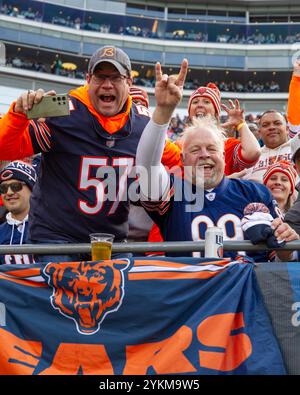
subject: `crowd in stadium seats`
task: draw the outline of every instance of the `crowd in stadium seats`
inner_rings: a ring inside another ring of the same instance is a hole
[[[12,58],[8,58],[6,64],[7,66],[47,73],[51,73],[65,77],[81,79],[85,79],[85,72],[79,69],[73,70],[67,70],[62,67],[62,62],[58,57],[51,65],[27,59],[23,59],[20,56]],[[221,91],[226,92],[254,92],[258,93],[265,92],[280,92],[280,87],[277,81],[267,81],[260,83],[249,80],[246,85],[238,81],[232,81],[228,83],[223,81],[220,82],[214,81]],[[147,87],[155,87],[155,78],[137,77],[133,79],[136,85]],[[199,81],[195,79],[193,80],[187,80],[184,87],[186,89],[195,90],[199,85]]]
[[[20,57],[15,57],[11,59],[7,59],[6,65],[8,66],[12,66],[12,67],[24,69],[37,71],[40,72],[47,72],[47,68],[46,67],[42,62],[22,60]]]
[[[228,92],[280,92],[280,87],[278,83],[274,81],[268,82],[270,81],[267,81],[263,83],[256,83],[250,80],[249,80],[247,84],[245,85],[240,82],[235,82],[233,81],[229,83],[227,83],[223,81],[220,83],[216,82],[216,83],[221,91]]]
[[[168,24],[168,21],[149,19],[128,16],[124,17],[113,14],[107,19],[108,14],[95,13],[87,15],[82,11],[73,8],[70,16],[68,7],[63,13],[62,8],[51,5],[51,16],[48,11],[44,10],[44,15],[38,3],[31,2],[31,6],[27,6],[23,4],[17,6],[8,2],[1,5],[0,12],[5,15],[42,22],[41,21],[70,28],[88,30],[103,33],[110,33],[140,37],[203,42],[235,43],[240,44],[291,44],[299,41],[300,35],[297,30],[290,30],[287,25],[279,25],[279,29],[274,33],[272,25],[264,25],[264,30],[260,31],[256,26],[249,25],[251,29],[246,28],[246,25],[241,25],[237,32],[234,28],[229,31],[228,26],[221,23],[217,25],[211,22],[196,23],[191,23],[178,21],[174,30],[174,24]],[[159,29],[152,29],[155,22],[159,25]],[[218,33],[215,26],[219,29],[223,29],[224,33]],[[108,19],[112,19],[112,23],[107,23]]]
[[[261,33],[255,33],[257,34],[252,34],[248,36],[238,34],[234,35],[226,34],[218,35],[216,41],[222,43],[226,43],[249,44],[291,44],[299,41],[300,37],[300,32],[293,35],[286,35],[284,38],[282,34],[275,35],[277,34],[272,33],[265,35]]]
[[[78,70],[67,70],[62,67],[62,62],[56,60],[51,64],[46,64],[33,60],[24,59],[20,56],[12,58],[7,58],[6,63],[7,67],[12,67],[24,69],[28,70],[32,70],[45,73],[50,73],[70,78],[85,79],[85,72]]]
[[[220,82],[216,81],[214,82],[218,87],[221,91],[226,92],[258,92],[256,93],[265,92],[280,92],[280,87],[278,82],[272,81],[267,81],[259,83],[249,80],[246,85],[238,81],[234,81],[228,82],[222,81]],[[185,83],[185,89],[196,89],[199,85],[199,80],[192,80],[194,81],[187,80]],[[154,80],[152,83],[154,87]]]
[[[16,6],[14,6],[10,4],[5,4],[5,3],[1,6],[0,10],[0,14],[1,13],[5,15],[33,20],[40,22],[42,21],[42,16],[40,12],[39,11],[35,11],[30,7],[26,8],[25,10],[21,10]]]

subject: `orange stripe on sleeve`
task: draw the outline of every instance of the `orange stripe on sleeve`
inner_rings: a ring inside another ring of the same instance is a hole
[[[7,114],[3,116],[0,120],[0,160],[14,160],[19,159],[30,156],[34,154],[34,152],[29,132],[29,121],[24,114],[16,113],[13,111],[15,102],[11,105]]]
[[[293,125],[299,125],[300,123],[300,110],[299,112],[300,104],[300,77],[298,77],[293,75],[290,83],[289,90],[288,104],[287,115],[288,121]]]

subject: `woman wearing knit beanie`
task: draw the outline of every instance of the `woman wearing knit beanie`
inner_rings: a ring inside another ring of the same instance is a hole
[[[293,166],[289,161],[281,160],[268,167],[263,177],[263,182],[269,189],[276,200],[280,209],[282,215],[284,216],[285,214],[293,204],[293,195],[295,190],[295,186],[297,175],[297,173]]]
[[[222,126],[224,130],[236,130],[239,134],[240,140],[230,137],[225,140],[225,164],[226,162],[225,173],[227,176],[253,166],[259,158],[260,154],[260,147],[255,137],[248,127],[244,117],[244,111],[240,107],[238,100],[233,101],[229,99],[229,107],[221,103],[221,95],[219,90],[215,84],[210,83],[206,86],[203,86],[194,91],[190,97],[188,104],[188,111],[189,117],[192,123],[193,117],[197,117],[210,116],[215,118],[218,123],[220,123],[220,119],[221,107],[228,115],[228,119]]]

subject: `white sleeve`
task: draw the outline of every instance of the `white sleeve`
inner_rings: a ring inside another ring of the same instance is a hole
[[[142,196],[148,199],[154,200],[159,200],[167,191],[170,185],[169,176],[165,168],[161,163],[161,159],[163,154],[168,127],[169,124],[161,125],[154,123],[152,119],[150,119],[144,130],[139,142],[137,149],[136,160],[137,171],[139,174],[139,182]]]

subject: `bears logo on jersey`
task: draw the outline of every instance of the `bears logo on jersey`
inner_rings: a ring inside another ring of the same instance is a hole
[[[80,334],[90,335],[95,333],[100,329],[100,325],[107,314],[118,310],[122,303],[124,295],[124,277],[123,270],[129,266],[129,261],[125,260],[119,261],[85,262],[50,263],[44,268],[44,273],[49,279],[48,283],[53,289],[53,293],[51,297],[52,306],[56,309],[63,315],[75,321],[77,330]]]

